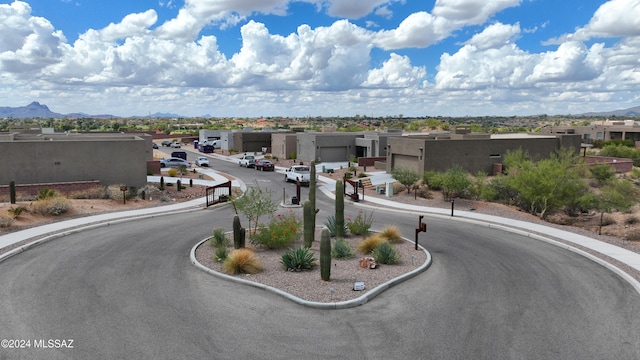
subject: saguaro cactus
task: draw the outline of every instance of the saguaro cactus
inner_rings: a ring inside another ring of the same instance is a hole
[[[177,180],[177,191],[180,192],[182,187],[182,183],[181,180]]]
[[[242,237],[244,234],[244,230],[241,226],[240,219],[238,215],[235,215],[233,219],[233,231],[234,247],[235,249],[239,249],[243,247],[244,246]]]
[[[311,205],[313,210],[313,226],[315,229],[316,223],[316,214],[319,210],[316,206],[316,185],[317,187],[316,178],[316,166],[315,161],[312,161],[310,165],[310,173],[309,196],[309,200],[311,201]]]
[[[10,181],[10,203],[12,204],[16,204],[16,190],[15,181]]]
[[[162,190],[164,190],[164,178],[165,177],[161,176],[160,181],[160,185],[159,189]]]
[[[341,239],[345,238],[344,227],[344,186],[342,180],[336,180],[335,201],[335,230],[336,238]]]
[[[321,233],[320,248],[320,263],[321,279],[324,281],[330,281],[331,263],[331,250],[330,233],[327,227],[323,228]]]
[[[303,223],[304,229],[303,227],[304,247],[310,248],[314,239],[315,226],[314,224],[315,212],[312,207],[311,201],[308,199],[304,202],[303,209]]]

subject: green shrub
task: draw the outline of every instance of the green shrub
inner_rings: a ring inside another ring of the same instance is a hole
[[[41,199],[40,199],[31,204],[34,213],[45,215],[59,215],[66,212],[70,210],[72,206],[69,200],[59,196]]]
[[[358,174],[358,178],[364,178],[368,176],[366,173],[362,172]]]
[[[243,248],[239,249],[236,249],[230,252],[227,257],[223,262],[222,268],[225,273],[230,274],[237,274],[241,273],[246,274],[254,274],[263,270],[263,268],[254,252],[247,248]]]
[[[324,224],[328,229],[332,238],[336,236],[336,219],[334,214],[328,216],[324,223]],[[347,224],[345,222],[344,227],[344,233],[346,234],[348,230]]]
[[[227,236],[226,231],[222,228],[214,228],[212,236],[210,240],[210,245],[215,248],[227,247],[230,243],[230,239]]]
[[[368,215],[363,211],[361,210],[356,217],[352,220],[348,219],[346,224],[351,234],[356,235],[361,235],[365,236],[369,234],[369,230],[371,226],[372,222],[373,212]]]
[[[251,236],[250,241],[254,244],[263,246],[269,249],[282,248],[289,247],[292,243],[300,238],[302,227],[301,221],[292,213],[286,215],[279,214],[271,219],[268,225],[259,224],[256,233]]]
[[[10,207],[7,211],[12,218],[15,219],[19,217],[21,213],[27,210],[26,208],[21,206],[16,206],[18,207]]]
[[[393,245],[389,241],[384,241],[375,247],[372,252],[372,256],[381,264],[387,264],[391,265],[396,264],[400,261],[400,256]]]
[[[286,271],[301,272],[299,271],[309,270],[316,266],[313,252],[309,248],[301,247],[297,249],[291,249],[281,256],[281,263],[283,267]]]
[[[229,248],[227,247],[217,247],[214,253],[214,258],[213,256],[214,261],[221,262],[227,259],[227,258],[229,254]]]
[[[342,239],[336,240],[332,250],[332,257],[336,259],[350,259],[355,257],[355,252],[351,246],[346,240]]]
[[[58,193],[57,191],[53,189],[49,189],[45,188],[46,189],[41,189],[38,194],[36,199],[38,200],[50,198],[54,197],[58,195]]]

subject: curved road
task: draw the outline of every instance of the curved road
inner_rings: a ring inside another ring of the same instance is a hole
[[[363,306],[344,310],[320,310],[307,308],[270,293],[211,277],[190,264],[188,255],[193,244],[210,234],[212,227],[229,227],[232,210],[226,207],[158,217],[93,229],[51,241],[0,263],[0,339],[31,339],[31,349],[0,349],[0,359],[118,359],[202,359],[530,359],[640,359],[640,297],[631,286],[605,268],[574,253],[527,237],[450,219],[428,218],[427,241],[421,233],[421,243],[431,251],[434,262],[428,271],[385,292]],[[376,211],[375,225],[397,223],[407,236],[417,221],[417,216]],[[33,349],[34,339],[73,339],[73,349]],[[357,212],[357,208],[348,207],[347,212]],[[319,206],[330,204],[325,198]]]

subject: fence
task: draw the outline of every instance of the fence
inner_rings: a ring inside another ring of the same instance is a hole
[[[228,201],[231,195],[231,181],[214,186],[206,188],[206,206],[208,207],[219,203]]]

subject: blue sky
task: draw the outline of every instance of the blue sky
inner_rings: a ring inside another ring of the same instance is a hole
[[[0,0],[0,106],[22,106],[36,100],[61,113],[79,112],[125,116],[162,112],[191,116],[360,116],[448,116],[566,114],[622,109],[640,105],[640,0],[583,1],[577,0],[299,0]]]

